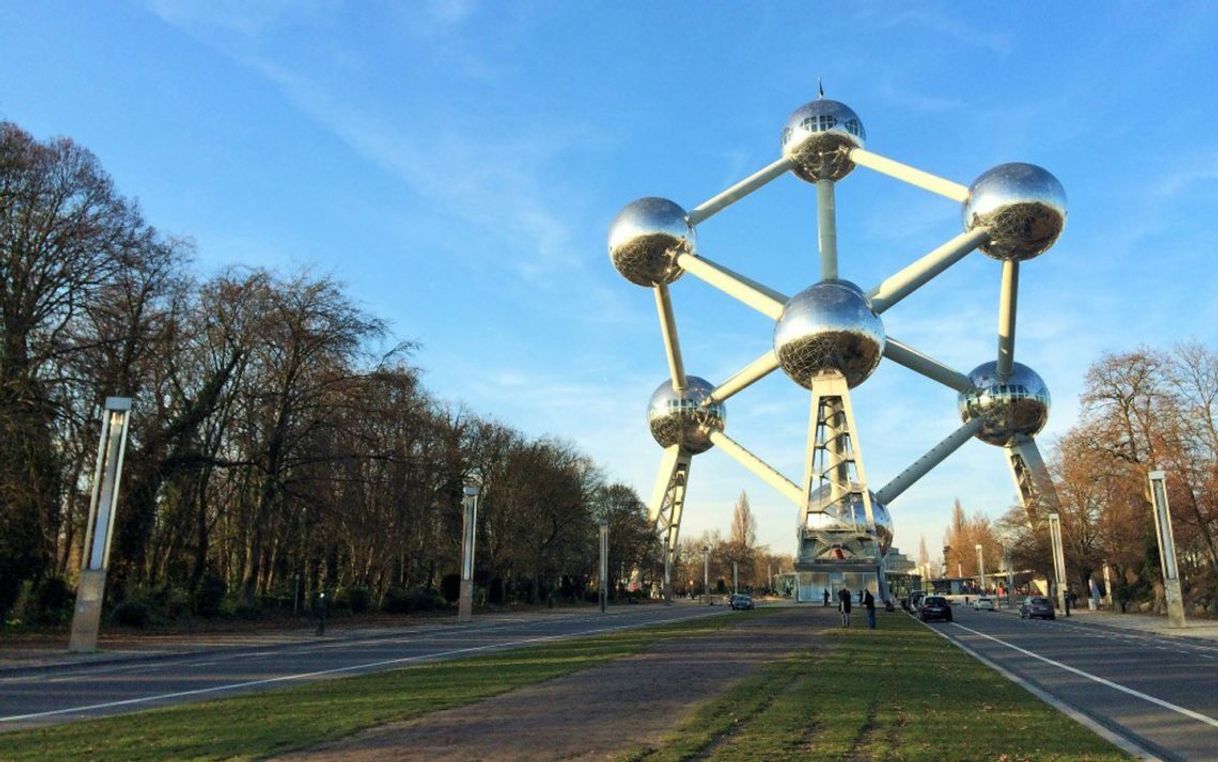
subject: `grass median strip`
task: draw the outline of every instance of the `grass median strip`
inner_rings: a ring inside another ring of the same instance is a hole
[[[697,759],[736,760],[830,759],[885,760],[1124,760],[1128,756],[937,636],[903,613],[880,615],[880,629],[829,630],[830,648],[805,652],[771,666],[700,708],[657,748],[637,751],[625,759],[650,762]]]
[[[367,728],[465,704],[646,650],[660,640],[714,632],[739,620],[730,616],[714,616],[538,645],[471,658],[413,666],[382,673],[330,680],[250,695],[0,735],[0,760],[91,759],[95,760],[190,759],[250,759],[302,749]]]

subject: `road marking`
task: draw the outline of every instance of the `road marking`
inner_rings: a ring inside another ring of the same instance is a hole
[[[1051,665],[1106,686],[1152,703],[1208,725],[1218,728],[1218,720],[1205,715],[1133,689],[1040,655],[989,635],[959,624],[954,625],[959,628]]]
[[[707,612],[700,614],[662,619],[649,619],[642,622],[606,627],[579,632],[540,636],[502,643],[485,645],[379,661],[305,673],[295,674],[156,695],[26,714],[0,717],[0,723],[11,722],[139,704],[284,682],[308,679],[423,660],[529,644],[571,637],[577,635],[587,635],[679,621],[689,621],[720,612]]]

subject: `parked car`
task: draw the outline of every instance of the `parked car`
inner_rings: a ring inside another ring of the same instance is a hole
[[[973,605],[974,610],[979,611],[985,610],[988,611],[997,611],[997,607],[994,600],[991,598],[986,596],[982,596],[975,601]]]
[[[1029,619],[1038,618],[1053,620],[1055,619],[1055,613],[1051,599],[1040,596],[1029,596],[1021,603],[1020,610],[1020,617]]]
[[[754,602],[750,595],[744,594],[737,594],[731,596],[729,600],[729,604],[732,610],[752,610],[754,607]]]
[[[918,609],[918,614],[920,619],[925,622],[934,619],[940,619],[947,622],[953,622],[953,615],[950,604],[944,596],[932,595],[926,597],[922,600]]]

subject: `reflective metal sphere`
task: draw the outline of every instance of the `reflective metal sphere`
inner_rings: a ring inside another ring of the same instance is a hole
[[[855,284],[842,280],[826,280],[818,283],[792,297],[785,306],[774,330],[774,348],[783,370],[798,384],[811,390],[814,375],[836,370],[844,375],[850,388],[861,383],[873,372],[880,362],[885,344],[885,331],[881,319],[872,309],[867,297]]]
[[[806,516],[805,528],[818,537],[822,545],[827,547],[843,545],[843,536],[858,537],[860,529],[864,534],[872,534],[867,530],[866,511],[860,495],[855,492],[848,501],[844,500],[825,506],[826,510],[821,512],[809,511]],[[894,531],[891,515],[886,507],[876,499],[874,492],[869,491],[875,527],[874,538],[879,547],[881,554],[885,554],[892,546]],[[810,505],[814,507],[828,502],[829,490],[828,485],[824,485],[813,492]]]
[[[622,209],[611,224],[608,239],[609,256],[616,269],[631,282],[647,287],[674,282],[683,272],[674,260],[681,253],[695,253],[695,231],[687,220],[686,213],[679,205],[667,199],[655,197],[645,197],[631,202]]]
[[[723,431],[725,424],[725,405],[720,401],[705,406],[701,404],[715,387],[700,377],[686,375],[687,386],[681,393],[674,392],[670,381],[666,380],[653,393],[648,406],[648,421],[652,435],[663,448],[678,444],[686,453],[695,454],[704,452],[713,446],[709,436],[712,431]]]
[[[959,394],[958,407],[964,423],[978,416],[985,417],[985,424],[975,436],[983,441],[1000,447],[1010,443],[1016,434],[1034,435],[1041,431],[1047,421],[1051,404],[1050,396],[1044,381],[1033,370],[1017,362],[1013,364],[1012,373],[1005,383],[999,383],[996,376],[996,362],[989,362],[979,366],[968,375],[974,389]]]
[[[821,98],[801,106],[792,113],[782,133],[781,143],[783,155],[792,161],[794,174],[807,181],[814,182],[821,179],[840,180],[855,167],[848,155],[850,149],[864,146],[865,132],[860,119],[854,111],[840,102]]]
[[[1067,214],[1065,192],[1059,181],[1047,171],[1037,166],[1023,163],[1008,163],[992,168],[980,176],[970,187],[970,196],[963,206],[963,220],[966,231],[985,226],[990,232],[989,241],[980,248],[994,259],[1020,261],[1036,257],[1052,246],[1064,228]]]

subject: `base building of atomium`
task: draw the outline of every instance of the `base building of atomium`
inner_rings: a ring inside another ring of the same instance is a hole
[[[797,507],[797,598],[817,601],[823,589],[868,587],[887,599],[884,566],[894,536],[889,504],[973,436],[1003,449],[1030,522],[1037,528],[1057,509],[1057,498],[1034,439],[1046,423],[1050,401],[1046,385],[1033,370],[1014,361],[1016,310],[1020,263],[1044,253],[1058,238],[1066,222],[1066,195],[1055,177],[1037,165],[1005,163],[985,172],[967,187],[867,151],[863,123],[851,108],[822,96],[794,111],[781,134],[781,158],[688,211],[669,199],[650,197],[627,203],[611,224],[607,245],[613,266],[630,282],[653,290],[670,373],[652,395],[646,414],[652,435],[664,450],[649,508],[664,549],[664,596],[671,597],[671,563],[676,548],[693,457],[716,446],[780,492]],[[834,188],[858,167],[865,167],[961,203],[963,231],[867,290],[839,276]],[[821,279],[793,296],[784,295],[704,257],[697,242],[697,225],[789,171],[816,188]],[[965,375],[888,335],[882,314],[976,248],[1001,264],[996,356]],[[880,489],[874,491],[866,473],[850,391],[866,381],[885,358],[956,391],[962,425]],[[774,320],[772,348],[717,385],[686,372],[668,285],[687,272]],[[726,401],[778,368],[811,395],[803,475],[798,484],[774,469],[726,434]]]

